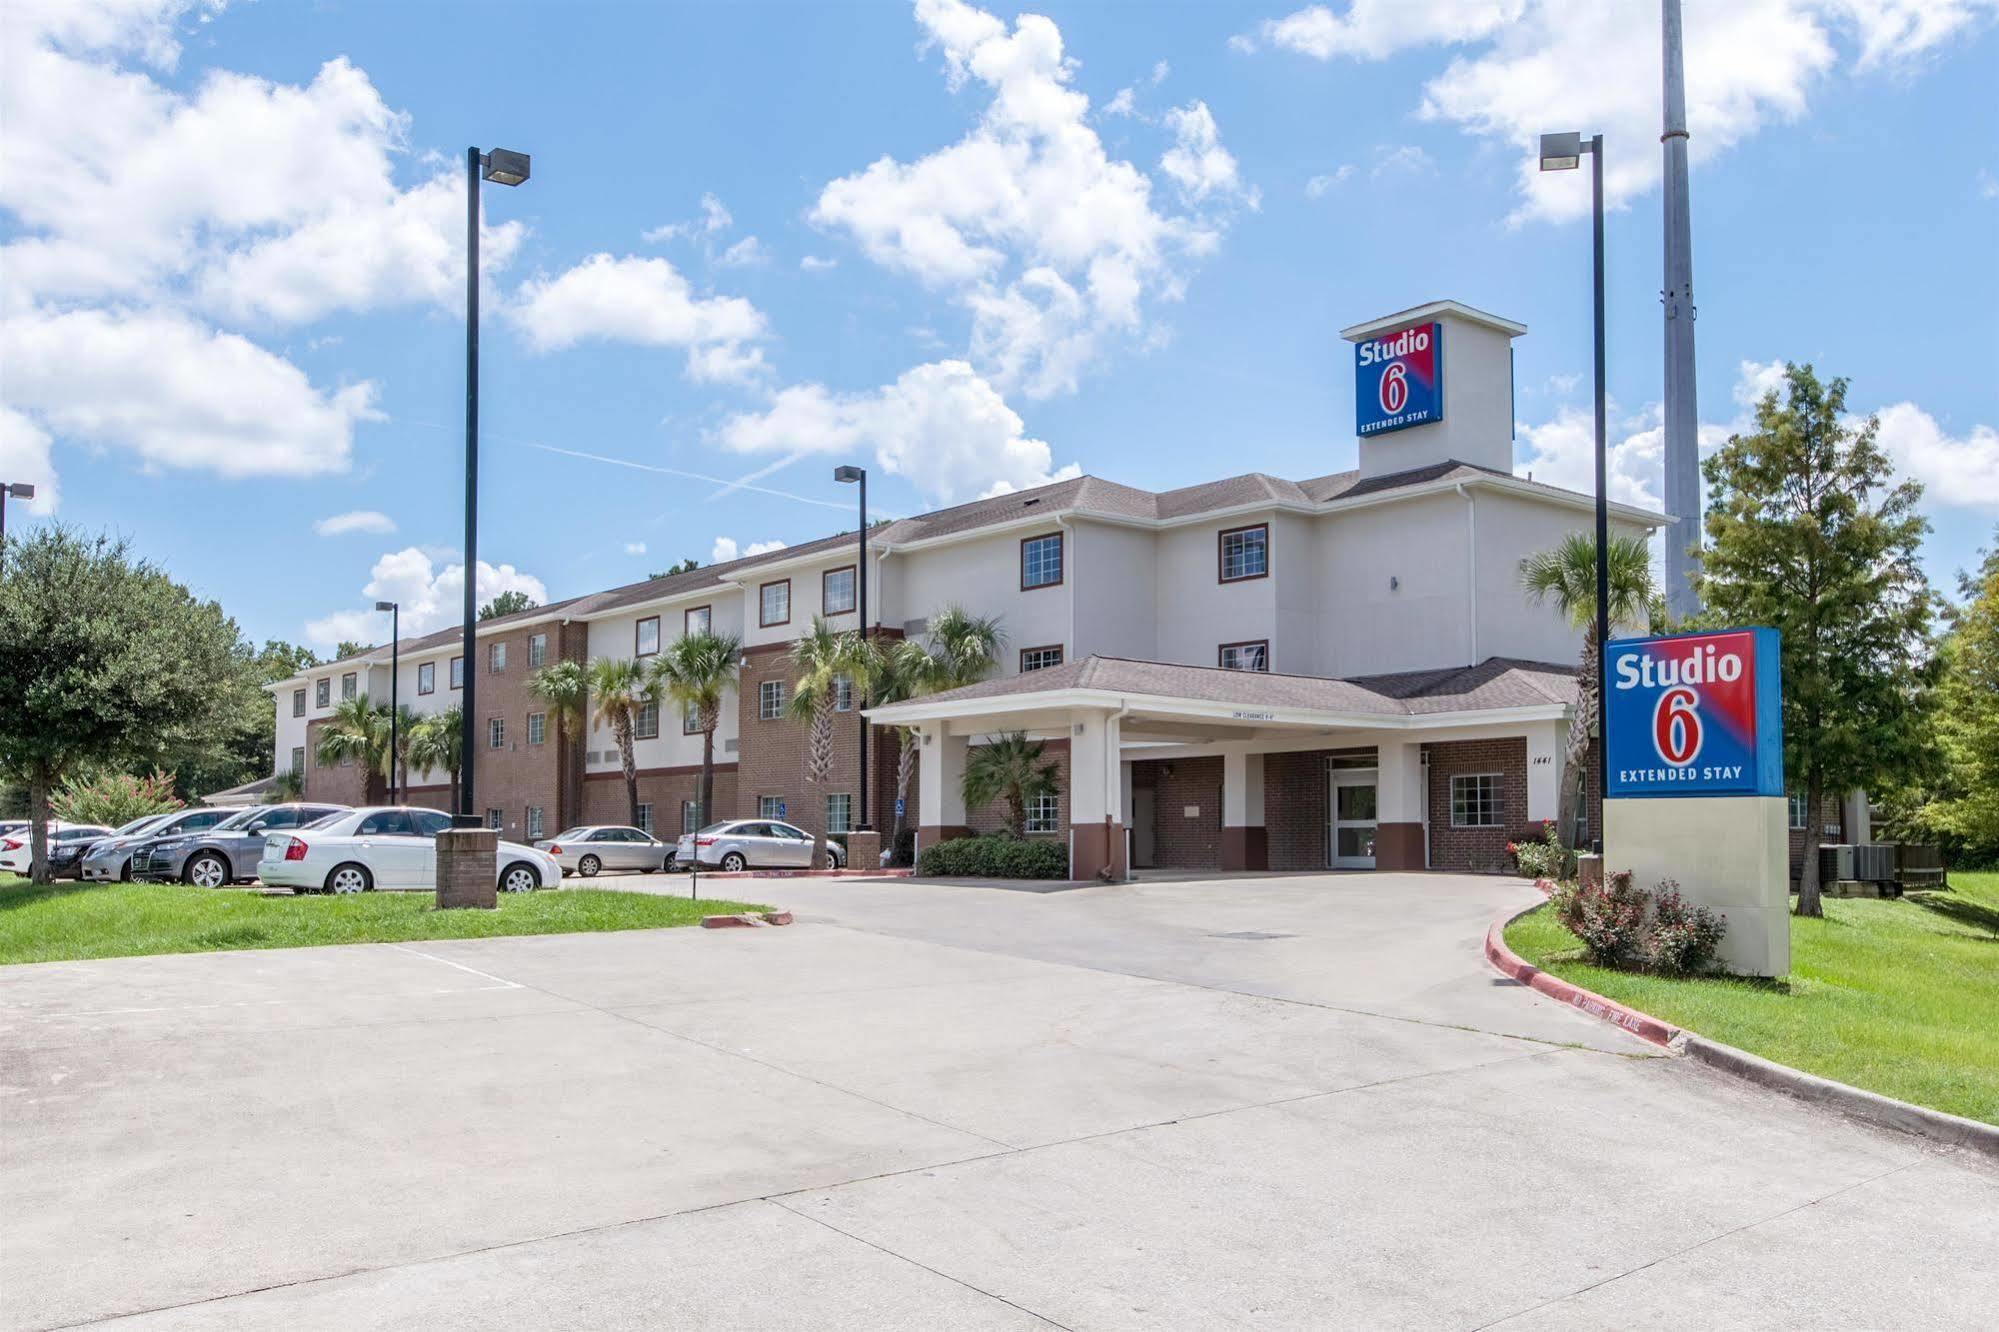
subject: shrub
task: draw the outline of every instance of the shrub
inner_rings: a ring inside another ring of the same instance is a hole
[[[1561,844],[1554,821],[1544,821],[1539,827],[1539,836],[1532,840],[1523,839],[1508,843],[1507,849],[1515,858],[1519,874],[1527,878],[1559,881],[1573,878],[1576,871],[1576,853]]]
[[[157,771],[148,777],[109,772],[67,779],[51,796],[50,805],[57,818],[70,822],[102,825],[115,828],[139,818],[181,809],[183,802],[173,794],[174,775]]]
[[[1599,966],[1618,967],[1641,955],[1648,910],[1647,893],[1633,886],[1631,872],[1622,871],[1609,875],[1603,884],[1561,883],[1551,895],[1551,903],[1558,920],[1582,942],[1589,960]]]
[[[1655,890],[1652,902],[1653,918],[1646,949],[1651,965],[1664,974],[1681,975],[1706,969],[1713,961],[1725,930],[1725,921],[1709,908],[1686,904],[1675,881],[1663,880]]]
[[[1063,879],[1068,877],[1068,848],[1060,842],[1029,840],[1003,835],[951,839],[924,848],[918,861],[919,872],[926,876],[957,876],[1032,879]]]

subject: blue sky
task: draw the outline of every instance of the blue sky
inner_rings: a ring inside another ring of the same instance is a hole
[[[460,571],[463,153],[468,142],[530,151],[534,178],[517,191],[487,185],[482,589],[521,585],[552,599],[636,579],[675,560],[811,538],[848,522],[852,492],[829,480],[836,462],[865,462],[879,511],[903,514],[1080,469],[1154,489],[1251,469],[1300,478],[1353,465],[1351,369],[1339,327],[1431,299],[1451,297],[1529,324],[1517,347],[1519,461],[1539,478],[1587,488],[1589,375],[1587,178],[1522,174],[1537,129],[1604,130],[1611,173],[1609,341],[1616,497],[1657,502],[1660,371],[1657,5],[1621,0],[1580,10],[1542,0],[1438,0],[1433,4],[962,5],[238,4],[37,0],[17,7],[5,34],[0,476],[44,486],[25,515],[117,530],[265,638],[380,638],[377,596],[401,598],[419,630],[450,622]],[[1904,469],[1930,485],[1931,574],[1947,584],[1999,523],[1998,139],[1989,80],[1999,60],[1993,0],[1687,0],[1701,421],[1718,442],[1784,358],[1843,375]]]

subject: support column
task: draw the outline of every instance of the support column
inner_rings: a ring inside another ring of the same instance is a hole
[[[1567,724],[1560,721],[1530,723],[1526,735],[1527,770],[1526,775],[1527,797],[1526,819],[1531,825],[1558,820]],[[1565,837],[1573,834],[1568,830],[1564,830]]]
[[[1410,871],[1426,869],[1423,820],[1426,803],[1420,742],[1384,742],[1377,747],[1377,821],[1374,863],[1377,869]]]
[[[1099,712],[1071,713],[1069,796],[1070,828],[1070,878],[1091,879],[1107,876],[1114,882],[1122,882],[1127,875],[1127,852],[1122,810],[1124,772],[1121,760],[1121,723],[1114,714]]]
[[[944,841],[970,835],[962,790],[969,738],[947,734],[943,723],[922,729],[918,768],[920,816],[926,821],[918,828],[918,849]]]
[[[1269,867],[1265,810],[1264,754],[1223,752],[1221,868],[1226,871],[1264,870]]]

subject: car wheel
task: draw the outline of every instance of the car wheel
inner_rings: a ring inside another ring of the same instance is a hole
[[[118,876],[120,882],[126,882],[128,883],[132,881],[132,864],[129,857],[123,863]]]
[[[596,855],[586,855],[578,862],[578,872],[584,877],[595,877],[601,869],[601,861]]]
[[[202,853],[191,859],[184,868],[183,881],[191,885],[211,889],[226,886],[229,880],[229,866],[219,857],[209,853]]]
[[[372,876],[366,867],[356,863],[347,863],[338,866],[330,872],[325,882],[326,891],[336,894],[360,893],[372,890]]]
[[[841,863],[837,852],[829,849],[826,855],[826,868],[834,870],[841,868]]]
[[[500,878],[499,885],[502,891],[513,893],[531,892],[539,887],[539,878],[533,867],[525,862],[517,862],[507,867]]]
[[[720,868],[725,872],[740,872],[747,868],[747,860],[740,852],[730,852],[723,857],[720,863]]]
[[[639,872],[645,875],[649,875],[657,872],[658,867],[641,867]]]

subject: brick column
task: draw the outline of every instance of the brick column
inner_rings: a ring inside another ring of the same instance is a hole
[[[498,831],[484,828],[452,828],[437,834],[435,840],[436,876],[436,905],[438,909],[465,908],[496,908],[497,853]]]
[[[848,832],[846,841],[847,855],[846,866],[850,869],[859,869],[873,872],[879,868],[882,842],[882,834],[875,830],[856,830]]]
[[[1222,870],[1250,871],[1267,869],[1269,864],[1264,792],[1264,754],[1223,753],[1222,819],[1220,861]]]

